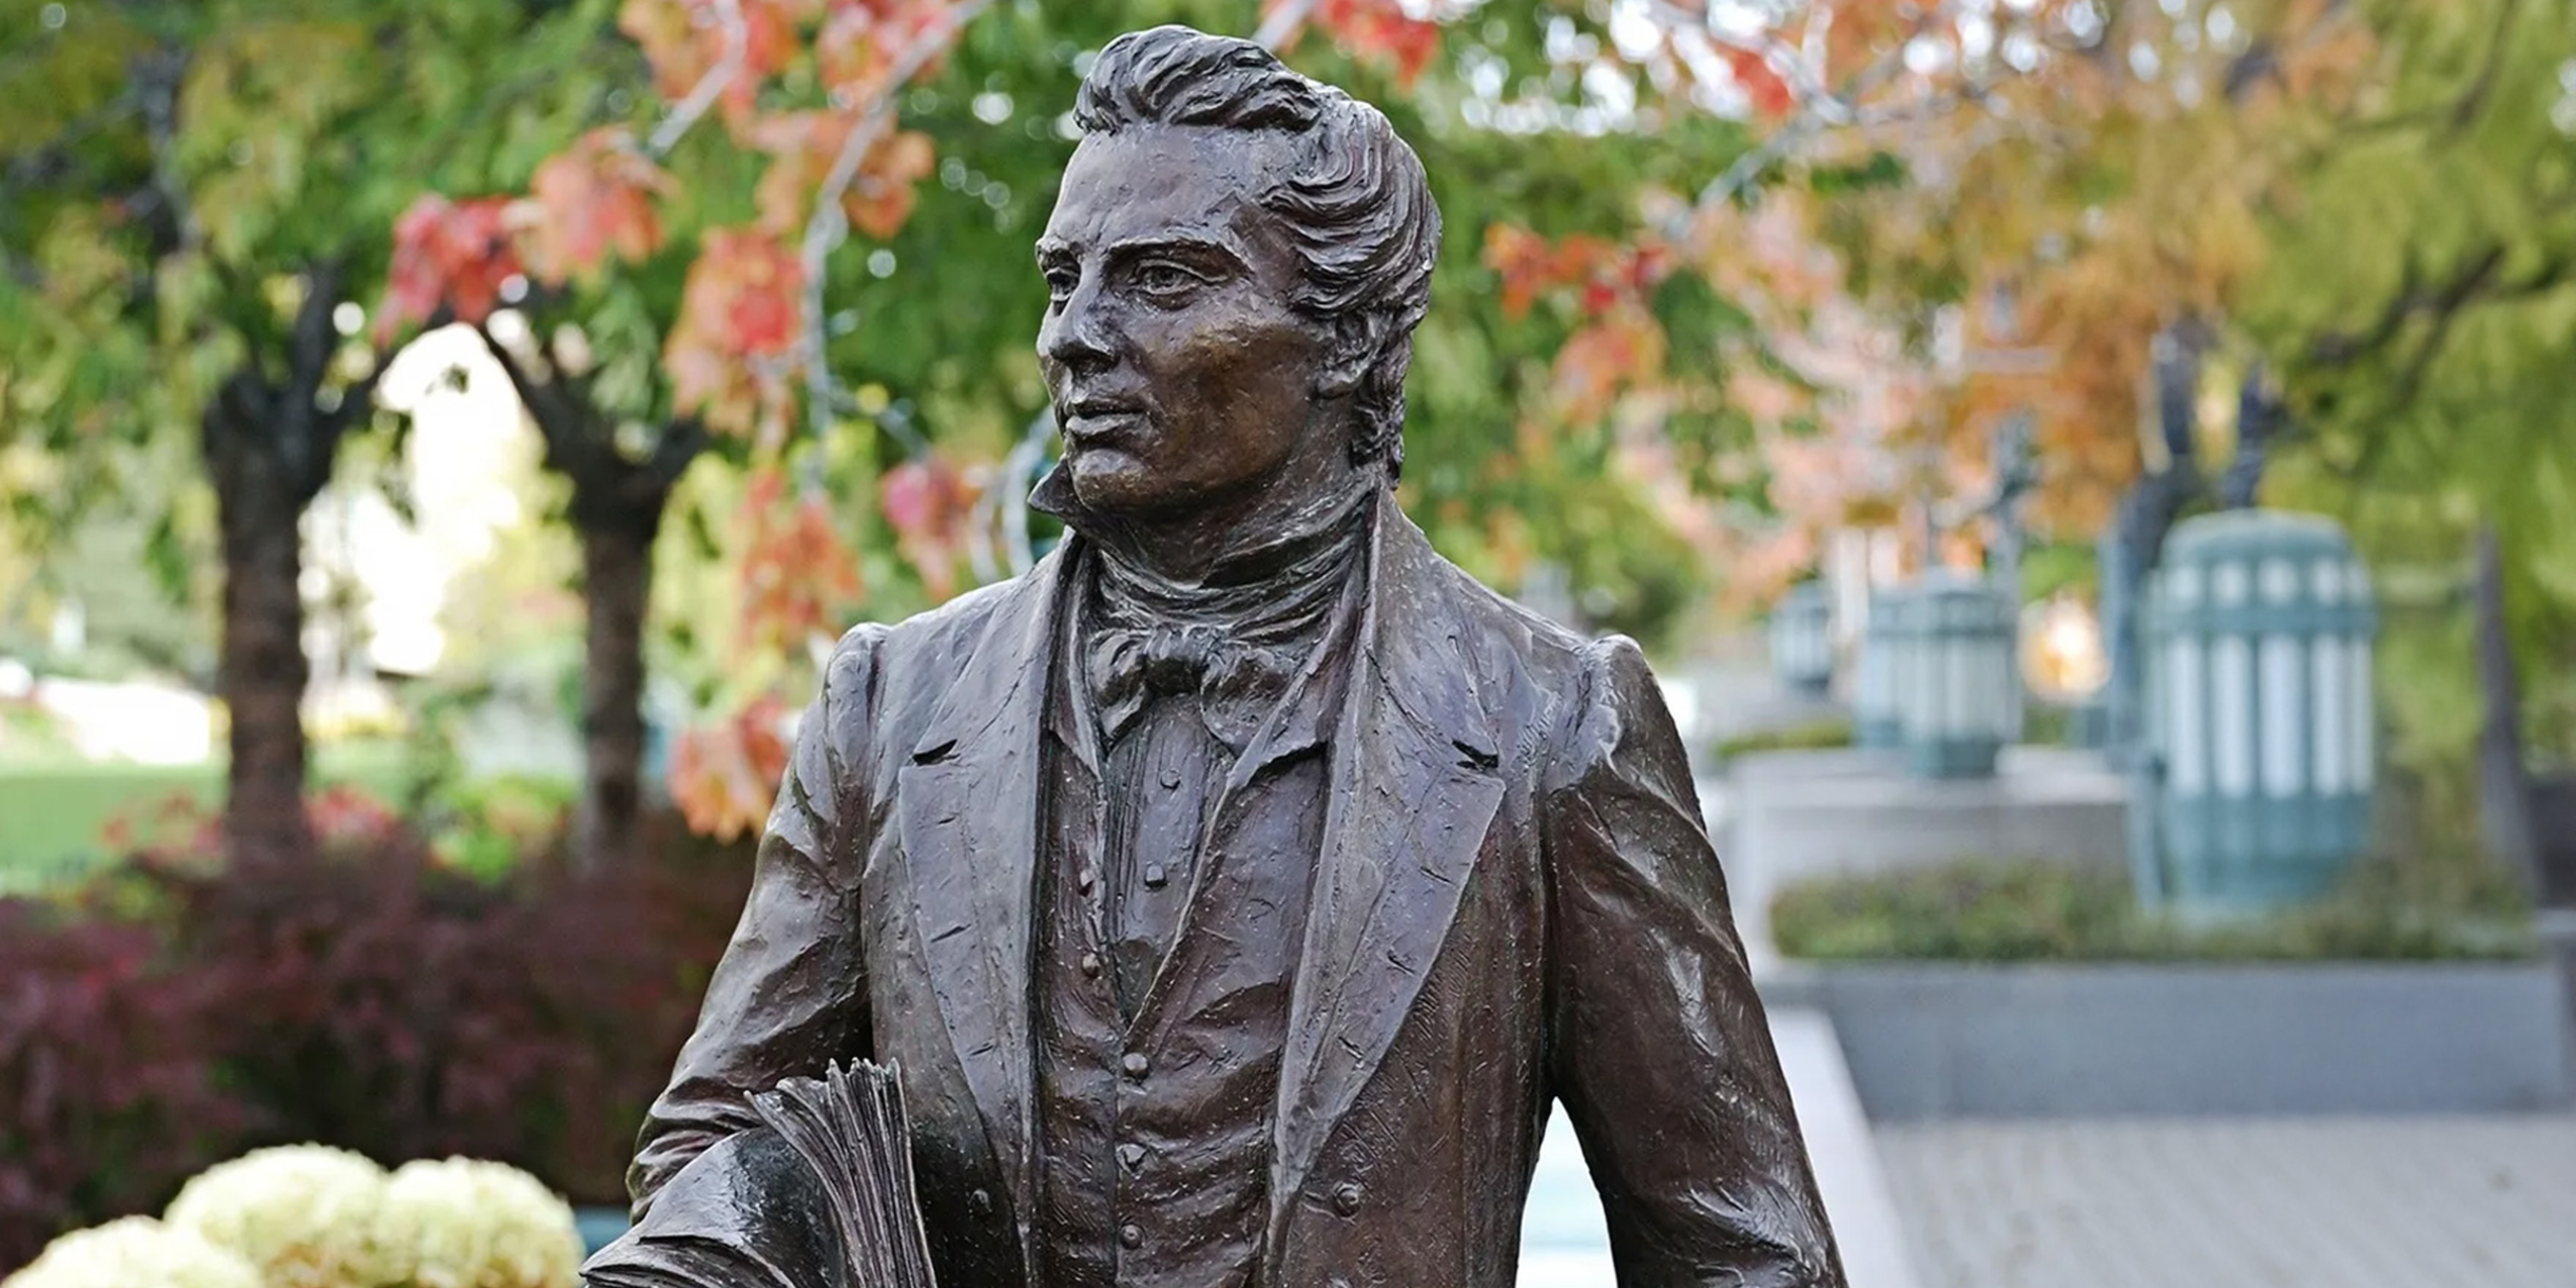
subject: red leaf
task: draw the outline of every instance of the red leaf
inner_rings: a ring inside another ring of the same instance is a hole
[[[1408,16],[1396,0],[1321,0],[1314,10],[1313,20],[1330,34],[1337,45],[1356,58],[1392,63],[1402,84],[1409,87],[1438,51],[1441,29],[1437,23]]]
[[[669,176],[639,151],[628,132],[615,127],[591,131],[568,150],[540,164],[532,180],[533,218],[527,237],[528,259],[541,277],[551,282],[595,272],[612,254],[632,262],[650,256],[661,244],[662,232],[652,199],[674,187]]]
[[[890,526],[896,530],[898,547],[920,574],[933,597],[944,601],[958,590],[956,564],[964,545],[978,491],[963,473],[944,458],[933,454],[906,462],[887,472],[881,483],[880,506]]]
[[[946,0],[834,0],[815,42],[816,66],[823,85],[843,107],[861,111],[895,88],[885,81],[895,62],[920,40],[945,41],[955,14]],[[935,59],[923,67],[921,75],[936,75],[940,60]]]
[[[403,329],[424,322],[445,302],[464,323],[481,323],[498,304],[502,282],[522,269],[510,236],[511,202],[501,197],[478,198],[458,203],[432,192],[419,198],[396,221],[385,296],[378,310],[376,331],[379,342],[388,342]]]
[[[1750,50],[1730,47],[1722,52],[1737,83],[1744,89],[1757,113],[1772,120],[1784,117],[1795,105],[1795,95],[1788,83],[1768,63],[1760,54]]]

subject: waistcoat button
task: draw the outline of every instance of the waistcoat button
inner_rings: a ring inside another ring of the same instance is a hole
[[[1150,1058],[1142,1052],[1130,1051],[1123,1056],[1121,1066],[1125,1073],[1132,1078],[1142,1079],[1150,1070]]]
[[[1125,1247],[1131,1249],[1139,1247],[1143,1240],[1143,1233],[1140,1227],[1134,1224],[1126,1224],[1121,1227],[1118,1233],[1120,1242]]]
[[[994,1207],[989,1190],[978,1188],[969,1195],[969,1205],[974,1214],[981,1216],[989,1215]]]
[[[1361,1205],[1364,1190],[1357,1182],[1344,1182],[1333,1189],[1331,1196],[1331,1205],[1337,1213],[1346,1217],[1354,1215]]]

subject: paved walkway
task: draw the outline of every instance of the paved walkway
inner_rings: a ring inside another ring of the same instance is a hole
[[[2576,1116],[2543,1117],[1964,1123],[1877,1128],[1886,1178],[1916,1251],[1913,1269],[1926,1288],[2375,1288],[2398,1284],[2476,1285],[2480,1288],[2576,1288]]]

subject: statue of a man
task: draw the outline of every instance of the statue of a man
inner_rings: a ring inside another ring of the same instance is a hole
[[[641,1143],[633,1178],[639,1214],[691,1158],[755,1124],[753,1094],[860,1056],[900,1066],[931,1259],[947,1287],[1510,1286],[1526,1189],[1552,1101],[1570,1113],[1602,1196],[1621,1284],[1838,1285],[1842,1276],[1673,723],[1631,641],[1587,642],[1500,599],[1438,556],[1393,501],[1411,332],[1424,314],[1441,225],[1419,161],[1377,110],[1290,71],[1257,45],[1166,26],[1112,42],[1083,83],[1074,115],[1083,132],[1037,255],[1049,294],[1038,350],[1064,435],[1064,460],[1032,498],[1074,534],[1028,574],[894,626],[862,625],[841,642],[800,732],[742,921]]]

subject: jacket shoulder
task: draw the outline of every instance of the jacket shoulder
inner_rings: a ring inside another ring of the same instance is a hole
[[[1448,599],[1459,622],[1459,642],[1489,678],[1517,677],[1551,691],[1581,685],[1588,669],[1587,656],[1595,646],[1581,634],[1526,607],[1496,591],[1446,559],[1435,555],[1436,575],[1447,585]]]

